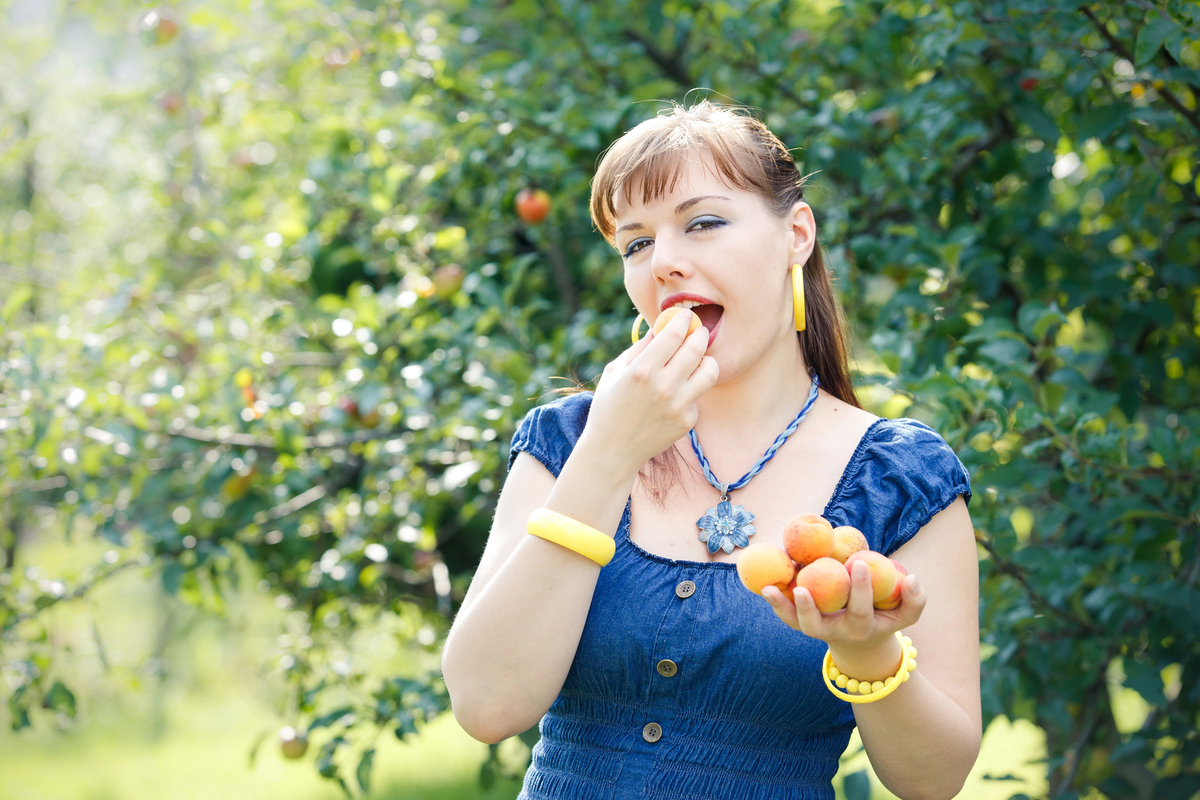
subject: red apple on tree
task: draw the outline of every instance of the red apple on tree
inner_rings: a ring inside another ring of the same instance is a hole
[[[354,419],[358,419],[360,412],[358,404],[355,400],[349,397],[342,397],[339,401],[338,406],[346,415]]]
[[[168,91],[160,99],[160,106],[168,113],[173,115],[179,111],[184,104],[184,96],[179,91]]]
[[[440,298],[446,299],[458,292],[462,285],[465,277],[465,272],[458,264],[453,263],[439,266],[433,273],[431,278],[434,288],[434,293]]]
[[[172,40],[178,33],[179,27],[177,23],[171,18],[164,17],[160,18],[155,28],[155,39],[158,44],[165,44]]]
[[[551,197],[547,192],[541,189],[533,189],[526,187],[517,194],[515,201],[516,212],[523,221],[530,224],[538,224],[545,219],[551,208]]]
[[[297,730],[288,725],[280,731],[280,745],[283,756],[289,759],[297,759],[302,757],[307,750],[308,742],[306,733],[303,729]]]

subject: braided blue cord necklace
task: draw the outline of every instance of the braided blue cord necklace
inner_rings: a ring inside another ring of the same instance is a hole
[[[729,503],[729,493],[745,486],[772,458],[808,414],[818,396],[819,380],[816,374],[811,373],[812,385],[807,399],[801,411],[746,474],[733,483],[721,483],[713,473],[700,445],[695,429],[689,430],[689,437],[704,474],[709,483],[721,492],[721,500],[715,508],[709,508],[697,522],[700,541],[707,543],[710,555],[722,549],[727,554],[731,554],[735,547],[746,547],[749,543],[749,536],[755,534],[755,528],[751,523],[755,516],[746,511],[743,506]]]

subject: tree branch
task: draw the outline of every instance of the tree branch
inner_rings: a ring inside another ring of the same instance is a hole
[[[1111,50],[1132,64],[1136,62],[1134,55],[1115,37],[1087,6],[1080,6],[1080,11],[1090,20],[1097,31],[1109,44]],[[1165,85],[1157,89],[1160,96],[1178,113],[1188,120],[1196,130],[1200,132],[1200,116],[1185,107]]]
[[[1100,719],[1101,709],[1107,707],[1107,703],[1101,703],[1097,696],[1105,686],[1105,676],[1102,672],[1098,679],[1087,691],[1089,712],[1087,712],[1086,721],[1079,735],[1064,754],[1065,763],[1063,772],[1057,786],[1051,794],[1052,797],[1060,797],[1068,790],[1078,771],[1081,761],[1080,756],[1083,748],[1091,737]]]
[[[116,565],[91,580],[79,585],[75,590],[57,597],[51,597],[45,604],[30,611],[17,614],[10,618],[3,628],[0,633],[6,633],[18,624],[22,624],[55,605],[59,603],[80,598],[87,593],[99,583],[128,568],[141,563],[136,559],[131,559]]]
[[[629,41],[641,44],[645,50],[647,57],[657,65],[664,73],[668,77],[685,88],[690,89],[696,86],[696,81],[689,73],[682,57],[682,48],[671,54],[664,53],[654,42],[644,37],[638,32],[631,29],[624,29],[621,34]]]
[[[1090,633],[1102,633],[1103,631],[1091,623],[1078,617],[1070,612],[1055,605],[1048,600],[1030,584],[1024,572],[1008,561],[1002,558],[996,550],[993,541],[976,531],[976,540],[990,555],[998,571],[1015,579],[1024,589],[1034,603],[1051,611],[1060,617]]]
[[[951,180],[956,186],[965,172],[976,160],[981,153],[992,147],[1006,137],[1014,136],[1013,126],[1003,113],[997,113],[995,123],[989,136],[984,140],[975,142],[964,148],[951,172]]]
[[[193,440],[207,444],[224,445],[247,448],[269,453],[277,452],[277,442],[271,437],[245,433],[230,433],[223,436],[204,429],[189,426],[178,430],[155,431],[165,435]],[[338,437],[328,432],[306,437],[302,440],[301,450],[309,450],[346,447],[352,444],[376,440],[394,438],[407,431],[407,429],[392,429],[385,431],[361,431],[348,436]]]

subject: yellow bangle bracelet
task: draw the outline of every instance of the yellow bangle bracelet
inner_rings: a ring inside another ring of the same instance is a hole
[[[545,508],[539,508],[532,513],[527,524],[528,533],[555,543],[574,551],[594,561],[602,567],[609,563],[615,553],[615,539],[574,519]]]
[[[902,647],[902,662],[896,675],[887,678],[883,681],[861,681],[851,678],[840,672],[833,662],[831,650],[827,650],[822,667],[822,676],[826,685],[835,696],[852,703],[869,703],[882,699],[894,691],[902,683],[909,679],[909,675],[916,667],[917,649],[911,645],[913,640],[897,631],[895,635],[900,640]]]

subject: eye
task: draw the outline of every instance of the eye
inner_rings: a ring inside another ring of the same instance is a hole
[[[628,258],[647,247],[652,243],[651,239],[643,237],[643,238],[636,239],[629,244],[623,255],[623,258]]]
[[[697,220],[689,226],[688,230],[712,230],[723,227],[727,224],[724,219],[712,217],[706,217]]]

